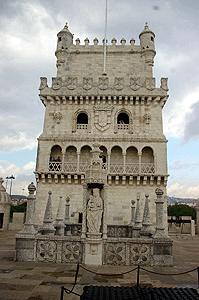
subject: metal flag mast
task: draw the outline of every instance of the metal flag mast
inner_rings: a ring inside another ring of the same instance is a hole
[[[106,0],[106,4],[105,19],[105,27],[104,42],[104,64],[103,71],[103,75],[106,75],[106,55],[107,39],[107,0]]]

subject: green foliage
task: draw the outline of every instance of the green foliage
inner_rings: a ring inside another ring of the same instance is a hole
[[[10,213],[10,217],[12,218],[13,212],[25,212],[26,211],[27,203],[28,202],[24,202],[23,204],[17,206],[11,205]]]
[[[196,212],[195,208],[191,208],[190,206],[183,204],[175,204],[175,205],[168,207],[168,215],[171,216],[177,216],[175,217],[184,216],[192,216],[192,219],[196,220]]]

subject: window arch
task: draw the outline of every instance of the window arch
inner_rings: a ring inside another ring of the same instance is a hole
[[[117,133],[119,131],[123,131],[127,132],[132,133],[132,115],[130,111],[123,109],[122,109],[117,112],[116,111],[115,118],[115,133]]]
[[[73,132],[77,132],[85,131],[90,132],[91,130],[91,116],[89,111],[85,110],[78,110],[73,116]]]
[[[151,174],[155,173],[154,155],[152,148],[147,146],[142,149],[141,164],[141,173],[145,173]]]
[[[62,149],[59,145],[55,145],[51,148],[51,152],[49,162],[49,171],[61,171],[62,167],[62,161],[61,163],[62,157]]]

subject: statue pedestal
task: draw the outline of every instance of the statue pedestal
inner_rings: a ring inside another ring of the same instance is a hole
[[[102,265],[102,246],[103,244],[102,239],[91,239],[87,238],[85,242],[85,264],[92,265]]]

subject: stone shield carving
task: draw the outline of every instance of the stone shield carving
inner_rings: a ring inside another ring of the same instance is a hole
[[[90,90],[93,86],[93,78],[85,77],[83,77],[83,89],[88,90]]]
[[[138,77],[134,77],[136,78],[130,78],[130,88],[135,91],[139,89],[140,87],[140,78]]]
[[[120,77],[115,77],[115,79],[114,86],[116,90],[122,90],[124,87],[124,78]]]
[[[106,77],[99,77],[99,89],[104,90],[106,90],[108,87],[108,78]]]
[[[146,78],[146,88],[149,90],[154,90],[155,88],[155,78],[154,78],[148,77],[150,78]]]
[[[110,127],[111,121],[111,113],[113,108],[112,106],[108,106],[104,105],[106,106],[94,106],[94,112],[95,116],[94,121],[95,127],[101,131],[105,131],[106,130]]]
[[[69,90],[73,90],[76,89],[77,85],[77,81],[78,83],[77,78],[78,77],[67,77],[66,80],[66,86]]]
[[[161,88],[166,91],[168,91],[168,86],[167,81],[168,83],[168,78],[161,78]]]
[[[47,78],[45,77],[41,77],[40,80],[41,80],[39,90],[41,90],[45,88],[46,86],[47,88]]]
[[[62,82],[62,78],[60,77],[54,77],[56,78],[52,78],[52,88],[55,90],[57,90],[61,88]]]

